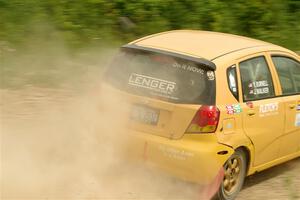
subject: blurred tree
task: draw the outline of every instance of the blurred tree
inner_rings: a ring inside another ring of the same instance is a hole
[[[42,1],[36,0],[0,0],[0,41],[6,41],[14,45],[26,44],[29,38],[44,40],[49,40],[53,39],[60,40],[73,47],[80,47],[92,44],[100,44],[110,42],[125,42],[146,35],[153,33],[175,29],[197,29],[226,32],[248,36],[269,41],[292,49],[299,50],[300,46],[300,0],[250,0],[246,1],[242,0],[208,0],[204,1],[184,0],[89,0],[82,1],[76,0],[46,0]]]

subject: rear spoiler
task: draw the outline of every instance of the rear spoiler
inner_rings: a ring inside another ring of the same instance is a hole
[[[181,54],[169,51],[163,50],[147,47],[140,46],[133,44],[128,44],[121,47],[123,49],[131,49],[144,51],[158,53],[162,54],[179,58],[192,61],[201,65],[208,68],[208,69],[216,71],[216,65],[212,62],[206,59],[202,58],[195,57],[188,55]]]

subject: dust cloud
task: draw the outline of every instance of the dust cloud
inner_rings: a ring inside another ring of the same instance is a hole
[[[198,185],[181,181],[162,172],[145,167],[142,162],[129,162],[123,154],[129,139],[126,130],[127,115],[129,107],[124,98],[100,87],[104,67],[109,59],[116,49],[105,51],[89,50],[75,56],[66,56],[66,52],[58,51],[54,48],[50,53],[31,51],[25,55],[17,52],[18,56],[10,56],[11,62],[3,62],[1,68],[6,66],[12,74],[9,78],[7,73],[0,76],[9,83],[3,83],[0,90],[0,110],[1,174],[1,199],[198,199],[209,199],[201,194],[201,189]],[[44,77],[41,81],[31,82],[29,80],[40,76]],[[20,87],[10,87],[14,81],[22,83]],[[28,68],[21,68],[22,64]],[[16,72],[11,72],[14,68]],[[56,82],[53,86],[52,82]]]

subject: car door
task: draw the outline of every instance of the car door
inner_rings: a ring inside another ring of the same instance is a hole
[[[242,86],[240,91],[243,101],[242,105],[243,115],[243,127],[245,134],[249,137],[253,144],[254,148],[254,167],[271,161],[279,157],[280,139],[283,133],[284,125],[284,106],[280,98],[276,98],[276,93],[278,93],[278,86],[274,85],[273,78],[274,71],[269,68],[266,58],[266,54],[262,53],[246,57],[238,61],[238,66],[240,77],[240,81]]]
[[[285,110],[285,118],[284,133],[282,137],[282,141],[279,154],[281,157],[289,155],[295,153],[300,150],[300,62],[294,58],[286,54],[278,53],[271,53],[271,59],[277,74],[281,87],[282,101],[283,99]]]

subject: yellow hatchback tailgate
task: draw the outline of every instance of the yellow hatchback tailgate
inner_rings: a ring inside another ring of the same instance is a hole
[[[129,125],[130,129],[131,129],[165,137],[172,139],[178,139],[182,137],[200,106],[199,105],[195,105],[175,104],[158,100],[147,98],[142,99],[137,96],[131,96],[130,105],[130,117]]]

